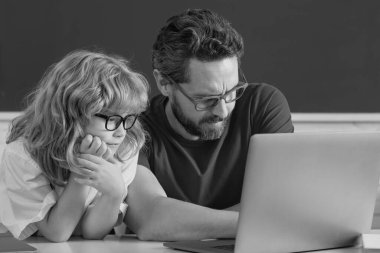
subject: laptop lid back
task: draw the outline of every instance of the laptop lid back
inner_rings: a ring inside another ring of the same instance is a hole
[[[370,229],[376,197],[376,192],[379,180],[380,166],[380,133],[295,133],[291,134],[268,134],[254,135],[251,139],[245,175],[235,252],[242,253],[272,253],[306,251],[349,246],[355,244],[357,237]]]

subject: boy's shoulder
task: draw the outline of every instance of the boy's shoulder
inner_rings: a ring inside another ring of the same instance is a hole
[[[21,138],[18,139],[5,145],[2,154],[0,162],[0,165],[2,168],[5,163],[11,166],[11,165],[23,167],[22,164],[26,165],[27,164],[29,168],[29,169],[34,168],[39,171],[41,170],[25,147],[24,142],[25,141]]]
[[[9,143],[5,144],[4,149],[4,154],[13,154],[20,157],[26,157],[24,158],[30,157],[30,156],[26,149],[24,145],[24,140],[21,138],[18,139]]]

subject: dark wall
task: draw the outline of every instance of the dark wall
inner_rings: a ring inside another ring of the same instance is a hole
[[[242,60],[242,69],[250,82],[263,81],[277,86],[287,96],[292,112],[380,112],[380,0],[277,0],[243,0],[239,1],[227,0],[195,0],[191,1],[167,0],[122,0],[118,1],[106,0],[79,1],[75,0],[56,1],[50,0],[0,0],[0,111],[17,111],[24,108],[23,97],[33,89],[48,66],[59,60],[70,51],[76,49],[102,49],[106,52],[119,54],[131,60],[133,68],[145,74],[152,86],[152,95],[157,93],[151,69],[151,47],[158,31],[168,17],[188,8],[209,8],[226,17],[245,39],[245,54]]]

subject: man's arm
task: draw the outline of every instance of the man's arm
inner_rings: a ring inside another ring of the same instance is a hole
[[[229,211],[233,211],[240,212],[241,206],[240,202],[239,204],[234,205],[224,209],[224,210]]]
[[[135,179],[129,187],[127,199],[128,209],[125,219],[127,226],[136,233],[139,239],[144,240],[173,241],[171,240],[192,240],[210,238],[232,238],[236,236],[237,223],[239,212],[212,209],[167,197],[163,189],[155,177],[150,170],[143,166],[139,165],[137,170]]]

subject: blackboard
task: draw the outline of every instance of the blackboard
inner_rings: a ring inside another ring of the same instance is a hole
[[[265,82],[273,84],[283,92],[288,99],[292,112],[380,112],[380,0],[260,0],[197,0],[189,1],[167,0],[116,0],[67,0],[63,1],[41,0],[0,0],[0,111],[18,111],[24,109],[23,97],[33,90],[47,67],[74,49],[100,49],[106,52],[122,55],[131,61],[133,68],[144,74],[151,84],[151,95],[157,94],[151,67],[151,48],[159,29],[165,22],[167,18],[188,8],[209,8],[226,17],[243,36],[245,41],[245,54],[242,60],[242,69],[250,82]]]

